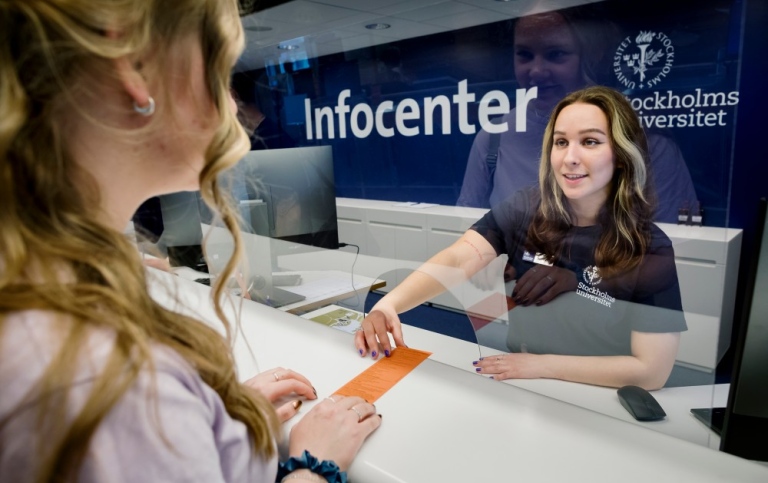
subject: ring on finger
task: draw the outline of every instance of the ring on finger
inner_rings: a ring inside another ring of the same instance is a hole
[[[280,376],[279,376],[277,371],[275,371],[274,373],[273,371],[273,376],[276,382],[278,382],[280,380]]]
[[[358,422],[361,422],[363,418],[363,415],[357,410],[355,406],[354,406],[349,409],[349,410],[354,412],[357,414],[358,418]]]

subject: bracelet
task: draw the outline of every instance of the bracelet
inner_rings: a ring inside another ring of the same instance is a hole
[[[314,473],[323,477],[328,483],[347,483],[347,477],[346,472],[341,471],[336,463],[326,460],[320,461],[305,450],[300,457],[291,457],[287,460],[279,464],[276,480],[276,482],[281,482],[291,473],[299,469],[306,469]],[[297,478],[299,476],[293,476],[291,479]]]

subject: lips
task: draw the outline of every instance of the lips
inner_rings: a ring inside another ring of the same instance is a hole
[[[587,177],[587,175],[585,174],[564,174],[563,176],[567,179],[573,181],[574,181]]]

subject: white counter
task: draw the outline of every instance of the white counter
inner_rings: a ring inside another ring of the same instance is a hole
[[[423,363],[375,403],[383,418],[383,426],[369,438],[349,472],[350,480],[367,483],[390,482],[474,482],[494,480],[508,481],[669,482],[768,482],[768,468],[763,466],[622,420],[538,394],[513,384],[501,383],[432,359]],[[350,335],[278,310],[247,301],[243,303],[241,331],[235,343],[235,357],[241,379],[279,365],[304,373],[313,383],[321,398],[330,394],[373,363],[370,358],[360,358],[353,347]],[[208,298],[210,288],[161,273],[155,275],[164,284],[177,284],[176,293],[185,310],[217,325]],[[596,404],[620,406],[613,391],[595,391]],[[160,281],[152,284],[155,297],[163,303],[181,310],[163,290]],[[428,347],[429,333],[418,334],[407,333],[415,348],[420,336]],[[576,387],[556,381],[537,381],[559,385],[561,391],[577,393]],[[441,354],[453,353],[436,338],[432,344]],[[308,411],[309,402],[300,412]]]

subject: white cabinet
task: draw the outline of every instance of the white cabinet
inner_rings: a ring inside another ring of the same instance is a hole
[[[659,223],[660,228],[669,236],[674,245],[677,270],[688,329],[681,337],[678,361],[697,369],[709,371],[714,369],[730,343],[742,234],[741,230],[710,227],[690,227]],[[473,208],[446,206],[434,206],[423,209],[399,206],[395,202],[342,198],[337,198],[340,242],[359,244],[361,254],[397,260],[422,262],[457,240],[472,224],[484,215],[487,210]],[[455,298],[441,296],[433,301],[458,310]],[[391,289],[401,277],[388,280],[387,287]]]

